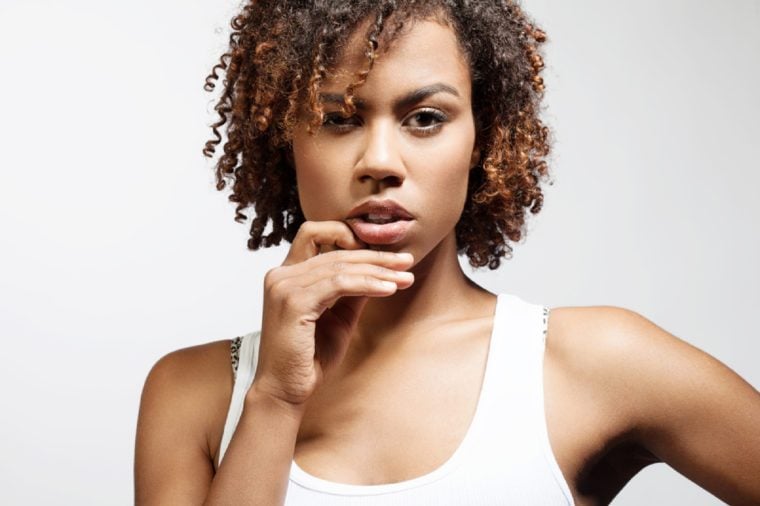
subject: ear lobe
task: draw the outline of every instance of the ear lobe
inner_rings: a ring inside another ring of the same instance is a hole
[[[474,169],[478,164],[480,160],[480,148],[476,145],[473,149],[473,150],[470,162],[470,170]]]

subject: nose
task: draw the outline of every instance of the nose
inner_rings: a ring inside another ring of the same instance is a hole
[[[361,156],[357,162],[355,169],[357,179],[363,183],[374,181],[381,182],[391,186],[398,186],[403,182],[406,176],[406,171],[399,147],[399,141],[394,123],[390,122],[379,122],[366,128],[362,146]]]

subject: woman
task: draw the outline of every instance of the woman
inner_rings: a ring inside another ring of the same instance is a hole
[[[539,47],[545,38],[514,3],[492,2],[351,2],[251,2],[232,23],[231,49],[208,79],[211,90],[219,68],[228,72],[208,156],[222,140],[216,129],[226,124],[228,138],[217,166],[218,189],[231,180],[239,219],[250,204],[256,211],[248,247],[254,250],[287,240],[293,243],[282,265],[266,273],[262,329],[237,339],[172,352],[157,363],[146,380],[138,425],[136,456],[136,499],[140,504],[592,504],[607,503],[642,467],[662,460],[730,504],[760,504],[760,394],[724,365],[629,310],[611,307],[545,308],[509,294],[492,294],[467,278],[458,264],[457,253],[465,253],[473,266],[497,267],[524,231],[525,211],[538,212],[542,204],[541,179],[547,175],[548,134],[537,115],[543,90]]]

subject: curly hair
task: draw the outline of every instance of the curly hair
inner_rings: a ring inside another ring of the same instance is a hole
[[[226,127],[226,140],[215,168],[217,190],[223,190],[228,182],[233,185],[229,201],[237,203],[234,220],[242,223],[248,218],[242,211],[252,206],[255,213],[247,246],[252,250],[279,244],[283,238],[291,243],[305,219],[299,204],[295,172],[289,160],[292,134],[300,107],[308,105],[310,133],[322,124],[323,112],[317,96],[322,82],[336,63],[342,46],[363,22],[370,21],[367,34],[366,66],[346,89],[342,114],[354,114],[353,91],[365,81],[381,48],[414,20],[433,19],[451,26],[470,68],[477,146],[482,156],[469,176],[466,204],[455,229],[458,254],[466,254],[472,267],[499,268],[501,257],[512,258],[511,242],[519,242],[525,233],[526,210],[537,214],[543,205],[542,179],[548,176],[549,130],[538,117],[545,86],[540,74],[544,66],[540,48],[547,35],[529,19],[515,0],[344,0],[284,0],[264,2],[249,0],[232,20],[229,47],[206,78],[205,91],[213,91],[221,70],[226,73],[221,94],[215,106],[220,119],[211,125],[214,137],[206,143],[202,153],[211,159],[222,140],[220,128]],[[271,231],[265,233],[271,219]]]

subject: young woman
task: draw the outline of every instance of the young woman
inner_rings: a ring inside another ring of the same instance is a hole
[[[540,211],[549,140],[538,113],[543,87],[539,48],[545,37],[513,2],[307,2],[250,2],[232,22],[231,48],[208,79],[211,90],[220,68],[227,72],[208,156],[221,141],[218,128],[226,125],[227,138],[217,169],[219,190],[231,180],[239,219],[250,205],[255,211],[249,247],[254,250],[287,240],[292,243],[284,263],[265,275],[262,328],[245,336],[177,351],[160,359],[147,377],[138,422],[135,471],[138,504],[606,504],[643,466],[663,461],[730,504],[760,504],[760,394],[727,367],[633,312],[613,307],[546,308],[507,293],[492,294],[465,277],[456,255],[465,253],[473,266],[497,267],[524,231],[525,211]]]

